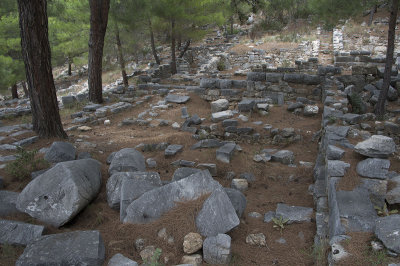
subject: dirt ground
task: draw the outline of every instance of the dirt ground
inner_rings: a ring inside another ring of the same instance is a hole
[[[190,133],[174,130],[171,126],[163,127],[117,126],[124,118],[135,117],[150,105],[162,99],[155,95],[150,102],[110,117],[112,126],[97,125],[89,132],[69,131],[69,140],[72,144],[79,138],[98,144],[95,149],[80,149],[78,143],[78,151],[89,151],[93,157],[102,163],[102,174],[103,180],[101,191],[95,200],[70,222],[59,229],[47,227],[45,233],[50,234],[76,230],[99,230],[105,242],[106,250],[105,265],[114,254],[119,253],[140,262],[139,252],[135,250],[134,241],[138,238],[146,238],[146,245],[154,245],[162,249],[161,261],[167,265],[179,264],[180,260],[184,254],[182,246],[183,236],[196,230],[194,219],[203,199],[179,205],[156,222],[143,225],[122,224],[119,220],[119,213],[109,208],[107,204],[105,185],[109,177],[106,159],[110,153],[128,147],[134,147],[141,143],[154,143],[165,142],[184,145],[184,151],[171,158],[164,158],[163,151],[143,152],[145,158],[154,158],[157,162],[157,168],[148,170],[158,172],[163,180],[170,180],[176,168],[170,164],[180,158],[198,163],[217,163],[218,175],[214,178],[226,187],[230,187],[230,181],[224,179],[227,172],[234,171],[238,177],[239,173],[250,172],[254,174],[257,180],[244,193],[247,200],[247,206],[240,225],[229,233],[232,238],[233,265],[313,265],[313,259],[311,250],[315,233],[315,222],[287,225],[282,233],[274,228],[272,223],[264,223],[262,218],[251,218],[246,215],[251,212],[258,212],[263,215],[270,210],[275,210],[278,202],[298,206],[313,207],[313,200],[307,189],[313,183],[312,170],[301,166],[294,168],[277,163],[255,163],[252,157],[264,148],[288,149],[296,154],[296,165],[300,161],[315,162],[317,150],[317,143],[311,141],[312,136],[320,127],[320,115],[310,118],[294,115],[286,110],[286,106],[272,107],[268,117],[253,113],[248,122],[240,122],[240,126],[253,126],[261,135],[265,134],[261,126],[255,126],[252,122],[259,121],[280,128],[293,127],[303,138],[300,142],[289,145],[279,146],[271,145],[269,138],[256,143],[237,142],[243,150],[235,154],[229,165],[215,160],[215,149],[190,150],[191,145],[197,142]],[[186,104],[189,114],[196,114],[207,119],[203,124],[211,124],[210,104],[192,93],[191,100]],[[245,239],[249,233],[265,233],[267,240],[267,247],[257,247],[246,244]],[[6,190],[21,191],[30,180],[17,181],[11,178],[4,170],[0,170],[0,175],[4,176],[6,181]],[[13,248],[13,252],[7,251],[11,247],[6,247],[6,252],[2,251],[1,265],[12,265],[22,252],[23,248]],[[159,118],[182,122],[180,105],[176,105],[160,114]],[[168,234],[174,237],[174,244],[170,245],[162,239],[158,238],[157,233],[161,228],[166,228]],[[21,214],[4,218],[39,224],[41,223],[26,215]],[[49,146],[55,139],[41,140],[27,148],[31,150]],[[63,117],[64,128],[72,126],[70,118]],[[275,241],[282,237],[286,240],[287,244],[280,244]],[[14,254],[7,259],[4,253]],[[1,143],[11,142],[9,137]],[[27,138],[27,134],[15,139]]]

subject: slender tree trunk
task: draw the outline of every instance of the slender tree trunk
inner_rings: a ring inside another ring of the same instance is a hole
[[[70,57],[67,58],[68,68],[68,76],[72,76],[72,61]]]
[[[388,40],[385,69],[384,76],[383,86],[379,96],[378,102],[375,107],[375,113],[378,118],[382,119],[385,113],[385,104],[390,84],[391,76],[391,70],[393,62],[394,50],[395,33],[396,23],[398,11],[398,0],[392,0],[392,4],[389,22]]]
[[[110,5],[110,0],[89,0],[90,12],[90,26],[89,49],[88,77],[89,93],[89,100],[95,103],[103,103],[102,90],[102,59],[103,55],[104,39],[106,31],[108,20],[108,13]]]
[[[375,5],[371,8],[369,22],[368,21],[368,26],[371,26],[372,24],[375,12],[377,12],[377,5]]]
[[[152,27],[151,19],[149,18],[148,17],[148,22],[150,34],[151,43],[151,47],[154,58],[157,64],[160,65],[161,62],[160,61],[159,57],[158,57],[155,45],[154,35]]]
[[[24,97],[29,98],[29,94],[26,84],[26,82],[24,81],[21,82],[24,93]]]
[[[177,72],[176,60],[175,49],[175,22],[173,18],[171,21],[171,72],[172,74],[176,74]]]
[[[182,42],[181,35],[179,35],[178,40],[177,47],[177,51],[179,51],[182,45]]]
[[[233,27],[233,24],[234,20],[232,15],[230,18],[230,34],[233,35],[233,29],[234,31]]]
[[[19,19],[21,38],[21,44],[26,73],[26,77],[28,84],[32,115],[33,130],[42,138],[57,137],[65,138],[67,136],[63,129],[59,113],[55,87],[52,73],[51,58],[51,54],[48,36],[47,0],[38,0],[34,1],[28,0],[18,0]]]
[[[188,49],[191,43],[191,42],[190,38],[189,40],[187,40],[184,47],[179,56],[179,58],[183,58],[184,55]]]
[[[125,63],[123,55],[122,47],[120,37],[119,29],[117,24],[116,23],[115,29],[116,41],[118,53],[118,58],[121,70],[123,81],[124,87],[126,88],[129,86],[127,74],[126,75]]]
[[[13,86],[12,84],[11,90],[12,94],[12,99],[18,99],[18,93],[17,89],[18,89],[16,82]]]

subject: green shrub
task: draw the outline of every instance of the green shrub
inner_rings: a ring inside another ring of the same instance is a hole
[[[352,107],[352,112],[358,114],[362,113],[363,106],[361,97],[360,95],[356,93],[352,93],[350,96],[350,103]]]
[[[217,67],[218,71],[224,71],[226,68],[224,61],[221,59],[220,59],[217,64]]]
[[[18,152],[16,160],[7,164],[5,169],[8,174],[17,179],[22,180],[29,177],[32,172],[47,168],[50,164],[42,158],[37,158],[37,150],[27,151],[19,146],[16,152]]]

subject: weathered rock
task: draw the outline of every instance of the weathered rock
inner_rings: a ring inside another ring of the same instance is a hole
[[[256,234],[249,234],[246,238],[246,243],[255,246],[265,247],[267,246],[266,242],[266,238],[264,234],[262,233],[258,233]]]
[[[265,81],[266,79],[266,73],[264,72],[251,72],[247,73],[247,80],[250,81]]]
[[[170,145],[166,148],[164,153],[165,157],[173,156],[177,154],[179,152],[183,150],[183,145],[172,144],[174,145]]]
[[[220,147],[226,144],[225,142],[222,142],[217,139],[205,139],[198,142],[191,147],[192,150],[196,149],[205,148],[215,148]]]
[[[392,138],[380,135],[373,135],[368,139],[364,141],[358,143],[355,147],[355,151],[360,154],[364,155],[368,157],[379,158],[386,158],[390,155],[395,151],[395,144]]]
[[[123,176],[121,184],[120,195],[120,219],[122,222],[125,217],[126,213],[126,208],[135,200],[145,193],[154,189],[162,186],[162,182],[158,173],[156,172],[136,172],[132,173],[128,172],[129,173],[119,173]]]
[[[304,106],[304,104],[300,102],[297,102],[289,104],[289,106],[287,108],[288,111],[292,112],[299,108],[303,108]]]
[[[98,104],[88,104],[90,105],[86,105],[83,109],[84,112],[93,112],[102,107],[102,105]]]
[[[390,161],[385,159],[372,158],[368,158],[368,159],[362,161],[357,164],[357,166],[356,170],[358,174],[364,177],[372,178],[385,179],[388,172],[388,170],[390,166]]]
[[[216,236],[208,237],[204,240],[203,247],[203,253],[204,259],[207,263],[212,264],[227,264],[230,262],[232,254],[231,253],[231,237],[227,235],[223,234],[219,234]]]
[[[74,161],[62,162],[55,165],[55,166],[36,178],[27,185],[18,197],[16,206],[20,211],[25,212],[31,216],[56,227],[60,227],[69,221],[85,207],[99,193],[101,182],[101,163],[93,159],[83,159]]]
[[[129,172],[142,171],[146,171],[145,159],[144,158],[142,154],[138,151],[134,149],[130,148],[125,148],[115,153],[115,154],[112,160],[108,171],[110,175],[114,174],[116,172]]]
[[[264,218],[264,222],[267,223],[271,222],[273,219],[274,218],[276,217],[276,212],[274,211],[270,211],[266,213],[265,212]]]
[[[0,244],[22,245],[23,246],[27,245],[42,235],[45,226],[35,225],[29,224],[21,222],[4,220],[0,220]]]
[[[390,189],[389,188],[386,195],[386,199],[389,204],[396,204],[400,203],[400,176],[396,176],[389,181],[389,185]]]
[[[138,263],[126,257],[119,253],[117,253],[109,260],[108,265],[109,266],[138,266]]]
[[[340,177],[344,176],[348,168],[349,169],[351,165],[342,161],[336,160],[328,160],[327,165],[327,167],[328,175],[332,177]]]
[[[282,150],[277,152],[271,156],[271,160],[275,162],[279,162],[286,165],[293,164],[295,159],[294,153],[292,151],[286,150]]]
[[[224,188],[225,193],[227,194],[235,210],[237,215],[239,218],[242,217],[243,214],[245,209],[246,209],[247,202],[246,198],[243,193],[235,189],[228,188]]]
[[[196,226],[200,234],[204,236],[214,236],[218,234],[225,233],[229,231],[239,225],[240,223],[239,219],[231,202],[224,190],[221,188],[214,191],[210,196],[204,203],[202,208],[198,214],[196,218]]]
[[[201,255],[199,254],[196,254],[192,255],[187,255],[183,256],[181,260],[181,264],[176,266],[201,266],[203,259]]]
[[[197,168],[198,167],[200,169],[207,169],[213,177],[217,176],[217,168],[216,164],[206,163],[201,163],[203,164],[198,164]]]
[[[155,253],[157,249],[155,246],[147,246],[142,250],[141,250],[139,254],[143,261],[151,261],[151,260],[154,256]]]
[[[196,173],[201,172],[201,170],[196,168],[184,167],[183,167],[175,170],[174,175],[173,173],[172,181],[177,181],[190,176],[191,175]]]
[[[319,112],[319,107],[316,105],[306,105],[303,112],[304,116],[314,116],[318,114]]]
[[[183,249],[186,254],[192,254],[198,251],[202,248],[203,244],[203,240],[200,234],[196,233],[188,233],[184,238],[183,245]]]
[[[19,212],[17,208],[16,209],[16,204],[19,193],[15,192],[8,191],[4,190],[0,190],[0,216],[7,216],[11,214],[17,213]]]
[[[231,185],[231,187],[240,191],[246,191],[248,188],[248,181],[245,179],[233,179]]]
[[[326,155],[328,160],[340,160],[343,156],[345,152],[344,150],[337,147],[333,145],[328,145]]]
[[[234,153],[236,146],[236,144],[234,143],[228,143],[223,146],[219,148],[216,152],[216,156],[217,160],[218,160],[225,163],[230,163],[230,161]]]
[[[175,182],[170,183],[159,188],[154,189],[145,193],[130,204],[126,210],[127,215],[124,220],[124,223],[146,223],[154,220],[160,217],[164,213],[176,206],[176,202],[183,202],[197,199],[203,195],[212,192],[221,186],[217,181],[213,180],[210,174],[207,170],[203,170],[188,177]]]
[[[190,97],[188,96],[184,96],[178,95],[170,94],[166,96],[165,101],[171,103],[183,104],[189,101]]]
[[[276,217],[283,217],[284,219],[288,219],[288,224],[294,223],[309,222],[311,221],[311,217],[313,213],[313,209],[311,208],[305,207],[291,206],[285,205],[287,204],[278,203],[276,211]]]
[[[397,215],[392,215],[384,217],[378,218],[376,221],[375,234],[383,243],[388,249],[400,254],[400,215],[395,214]]]
[[[212,121],[215,122],[224,121],[222,120],[228,119],[233,117],[233,112],[230,110],[227,110],[219,112],[215,113],[212,113]]]
[[[30,265],[44,266],[57,265],[76,265],[99,266],[103,264],[105,257],[105,249],[103,241],[99,232],[97,231],[77,231],[43,236],[27,246],[22,254],[18,259],[16,263],[17,266]]]
[[[256,103],[255,100],[247,99],[243,99],[242,101],[238,103],[238,108],[239,112],[249,112],[253,110],[255,106]]]
[[[212,113],[215,113],[227,110],[229,106],[229,101],[225,99],[221,99],[211,102],[211,109]]]

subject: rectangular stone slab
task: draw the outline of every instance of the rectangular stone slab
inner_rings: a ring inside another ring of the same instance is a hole
[[[29,224],[21,222],[5,220],[0,220],[0,244],[22,245],[23,246],[27,245],[43,234],[44,226]]]

